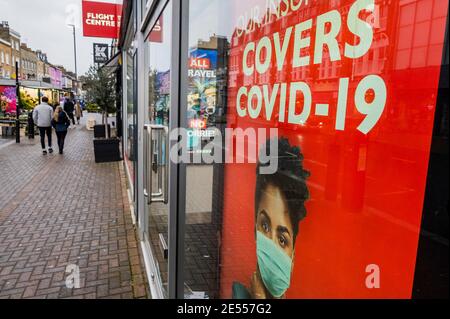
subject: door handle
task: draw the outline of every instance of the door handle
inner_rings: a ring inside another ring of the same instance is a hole
[[[148,205],[155,203],[161,203],[168,204],[169,194],[168,196],[169,168],[169,162],[170,158],[169,153],[169,132],[168,127],[160,125],[145,125],[145,132],[144,150],[145,166],[144,172],[145,176],[145,188],[144,193],[147,198]],[[157,141],[158,151],[158,156],[156,160],[158,183],[161,187],[157,193],[153,193],[153,172],[152,167],[154,163],[154,141]],[[162,172],[162,166],[161,159],[164,152],[165,154],[165,160],[164,175]],[[154,139],[154,132],[159,132],[159,138]],[[165,147],[163,149],[163,142]]]
[[[148,157],[149,151],[148,152],[149,142],[149,138],[150,134],[148,126],[144,126],[144,139],[143,144],[144,150],[143,154],[144,158],[144,196],[148,201],[149,193],[148,175],[149,173],[148,166],[148,161],[149,161]]]

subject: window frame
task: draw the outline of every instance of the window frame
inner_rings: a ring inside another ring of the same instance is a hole
[[[185,52],[184,47],[188,42],[186,38],[187,30],[183,30],[182,25],[182,21],[188,22],[188,19],[181,19],[185,13],[183,9],[189,5],[186,0],[151,0],[142,17],[142,22],[140,26],[141,40],[138,46],[142,47],[145,53],[147,41],[145,41],[169,2],[171,1],[172,5],[172,23],[171,76],[171,83],[170,124],[169,130],[174,128],[183,127],[182,119],[185,115],[184,109],[179,107],[182,103],[184,97],[181,93],[183,90],[183,74],[187,74],[187,58],[181,52]],[[169,243],[168,274],[168,299],[184,299],[184,290],[179,288],[184,286],[183,274],[184,248],[184,203],[186,195],[186,191],[184,186],[186,182],[181,165],[170,161],[169,188],[169,222],[168,227]],[[145,95],[139,107],[141,114],[146,114],[147,105],[149,96],[147,90],[143,90]],[[148,78],[145,72],[141,72],[138,82],[144,83],[144,88],[148,86]],[[148,54],[143,54],[145,60],[143,65],[145,70],[149,64]],[[170,148],[176,144],[176,142],[171,142]],[[146,229],[148,225],[141,225]],[[161,296],[161,291],[157,296]],[[184,64],[186,68],[181,67]]]

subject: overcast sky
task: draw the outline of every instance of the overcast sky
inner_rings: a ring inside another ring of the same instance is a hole
[[[65,66],[69,71],[74,71],[74,61],[72,28],[66,26],[70,23],[75,23],[77,27],[76,31],[78,63],[78,75],[85,74],[93,62],[93,42],[111,44],[111,39],[93,38],[83,37],[82,33],[81,0],[0,0],[0,21],[8,21],[11,27],[21,34],[22,41],[34,50],[41,50],[48,55],[50,63]],[[192,3],[190,10],[192,17],[201,17],[201,19],[192,19],[190,26],[191,45],[195,44],[199,39],[206,40],[214,34],[230,37],[236,25],[239,15],[251,16],[247,13],[253,6],[265,6],[266,0],[199,0]],[[220,19],[222,12],[232,12],[233,19]],[[122,3],[122,0],[94,0],[99,2]],[[262,8],[259,12],[266,12]]]
[[[80,76],[85,73],[93,63],[93,42],[111,44],[111,39],[91,38],[86,38],[82,36],[81,19],[81,0],[0,0],[0,21],[9,21],[10,27],[21,34],[22,41],[34,50],[40,49],[48,55],[49,62],[53,64],[65,66],[69,71],[74,71],[74,61],[72,28],[66,26],[66,24],[75,21],[78,26],[76,30],[78,65],[78,72]],[[108,2],[115,2],[115,0],[108,0]]]

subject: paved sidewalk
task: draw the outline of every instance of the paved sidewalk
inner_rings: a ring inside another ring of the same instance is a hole
[[[55,149],[55,154],[44,157],[41,153],[38,136],[33,142],[23,138],[23,143],[19,145],[14,144],[0,149],[0,298],[147,298],[148,292],[135,230],[132,223],[128,200],[125,188],[125,178],[121,163],[105,164],[94,164],[92,134],[83,127],[79,127],[75,130],[70,130],[65,154],[61,156]],[[66,272],[68,265],[77,265],[80,270],[81,287],[77,289],[66,289],[66,280],[70,274]]]
[[[11,144],[15,142],[15,138],[14,140],[9,138],[2,138],[0,135],[0,149],[7,146],[7,145]]]

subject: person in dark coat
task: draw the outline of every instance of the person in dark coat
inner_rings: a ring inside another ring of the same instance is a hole
[[[75,114],[74,116],[75,109],[75,105],[72,99],[68,97],[65,99],[64,106],[64,110],[70,119],[73,123],[73,125],[76,125],[75,120]]]
[[[52,126],[53,126],[56,132],[58,142],[59,152],[61,154],[63,154],[64,150],[65,140],[67,135],[68,129],[70,126],[71,122],[69,117],[62,107],[58,106],[54,114],[52,122]]]

